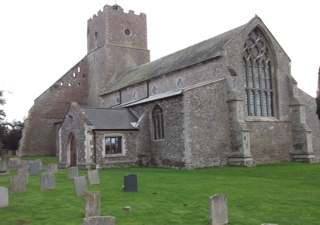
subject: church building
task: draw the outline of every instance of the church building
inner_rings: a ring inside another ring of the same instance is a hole
[[[75,166],[82,168],[106,168],[140,166],[146,166],[189,169],[228,166],[254,166],[258,164],[290,161],[315,163],[319,161],[320,153],[320,129],[315,99],[299,89],[290,69],[290,58],[260,18],[256,16],[245,24],[214,37],[151,62],[147,42],[147,16],[143,13],[136,15],[131,9],[127,14],[119,5],[107,6],[87,21],[87,54],[66,73],[36,99],[28,114],[19,151],[19,156],[59,156],[60,168]]]

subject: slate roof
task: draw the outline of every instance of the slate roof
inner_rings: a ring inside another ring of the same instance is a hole
[[[239,27],[194,45],[182,50],[176,52],[164,57],[154,61],[147,63],[136,68],[128,72],[122,76],[111,86],[107,88],[102,89],[101,95],[113,92],[122,88],[139,83],[164,74],[169,73],[192,65],[223,55],[222,51],[224,46],[238,34],[246,25],[244,25]]]
[[[130,124],[138,121],[138,120],[137,116],[132,113],[129,109],[117,109],[95,108],[81,108],[83,112],[83,116],[87,118],[91,123],[93,127],[92,129],[95,130],[137,130],[137,128]]]

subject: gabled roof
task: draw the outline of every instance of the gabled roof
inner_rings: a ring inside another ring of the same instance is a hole
[[[194,45],[182,50],[176,52],[164,57],[154,61],[147,63],[136,68],[128,72],[122,76],[111,86],[107,88],[102,89],[101,95],[107,94],[125,87],[139,83],[161,75],[163,75],[195,64],[223,55],[222,51],[224,46],[238,34],[246,25],[244,25],[239,27]]]
[[[117,109],[95,108],[81,108],[82,112],[82,117],[86,117],[88,122],[89,120],[93,130],[136,130],[138,129],[131,124],[132,123],[138,122],[138,118],[128,109]]]

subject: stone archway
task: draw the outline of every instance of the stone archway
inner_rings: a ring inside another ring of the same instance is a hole
[[[70,155],[70,166],[77,166],[77,154],[76,143],[76,139],[74,135],[75,134],[71,134],[69,145],[70,147],[69,151]]]

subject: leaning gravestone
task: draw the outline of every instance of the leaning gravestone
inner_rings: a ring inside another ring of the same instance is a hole
[[[30,175],[34,175],[39,174],[40,168],[40,163],[38,162],[34,162],[30,163]]]
[[[124,191],[127,192],[136,192],[138,191],[137,182],[137,175],[133,174],[129,174],[125,176],[124,177]]]
[[[75,179],[73,178],[78,177],[78,168],[76,167],[71,167],[69,168],[68,169],[68,178],[71,179]]]
[[[8,206],[9,205],[9,201],[8,190],[6,187],[1,187],[0,185],[0,208],[3,208]]]
[[[48,164],[47,168],[47,172],[52,173],[57,173],[58,171],[58,169],[57,164],[51,163],[52,164]]]
[[[228,215],[227,202],[227,198],[225,195],[221,194],[217,194],[215,195],[210,197],[209,200],[210,220],[210,225],[221,225],[228,224]]]
[[[43,173],[40,178],[40,190],[56,189],[55,188],[55,177],[53,173]]]
[[[25,184],[28,184],[28,169],[24,168],[20,168],[18,171],[18,176],[22,177],[20,178],[24,180]]]
[[[107,216],[102,216],[100,217],[95,217],[83,218],[82,221],[82,225],[102,225],[100,224],[107,225],[115,225],[115,217]]]
[[[99,175],[98,170],[89,170],[88,173],[88,177],[89,185],[98,184],[100,184]]]
[[[100,192],[98,191],[94,192],[85,192],[85,217],[91,217],[100,216]]]
[[[24,179],[22,178],[18,175],[19,176],[10,177],[10,194],[13,194],[22,193],[26,191],[26,185]]]
[[[74,177],[74,186],[76,194],[76,196],[84,196],[88,189],[87,190],[87,185],[86,180],[84,176],[80,176],[82,177]]]

